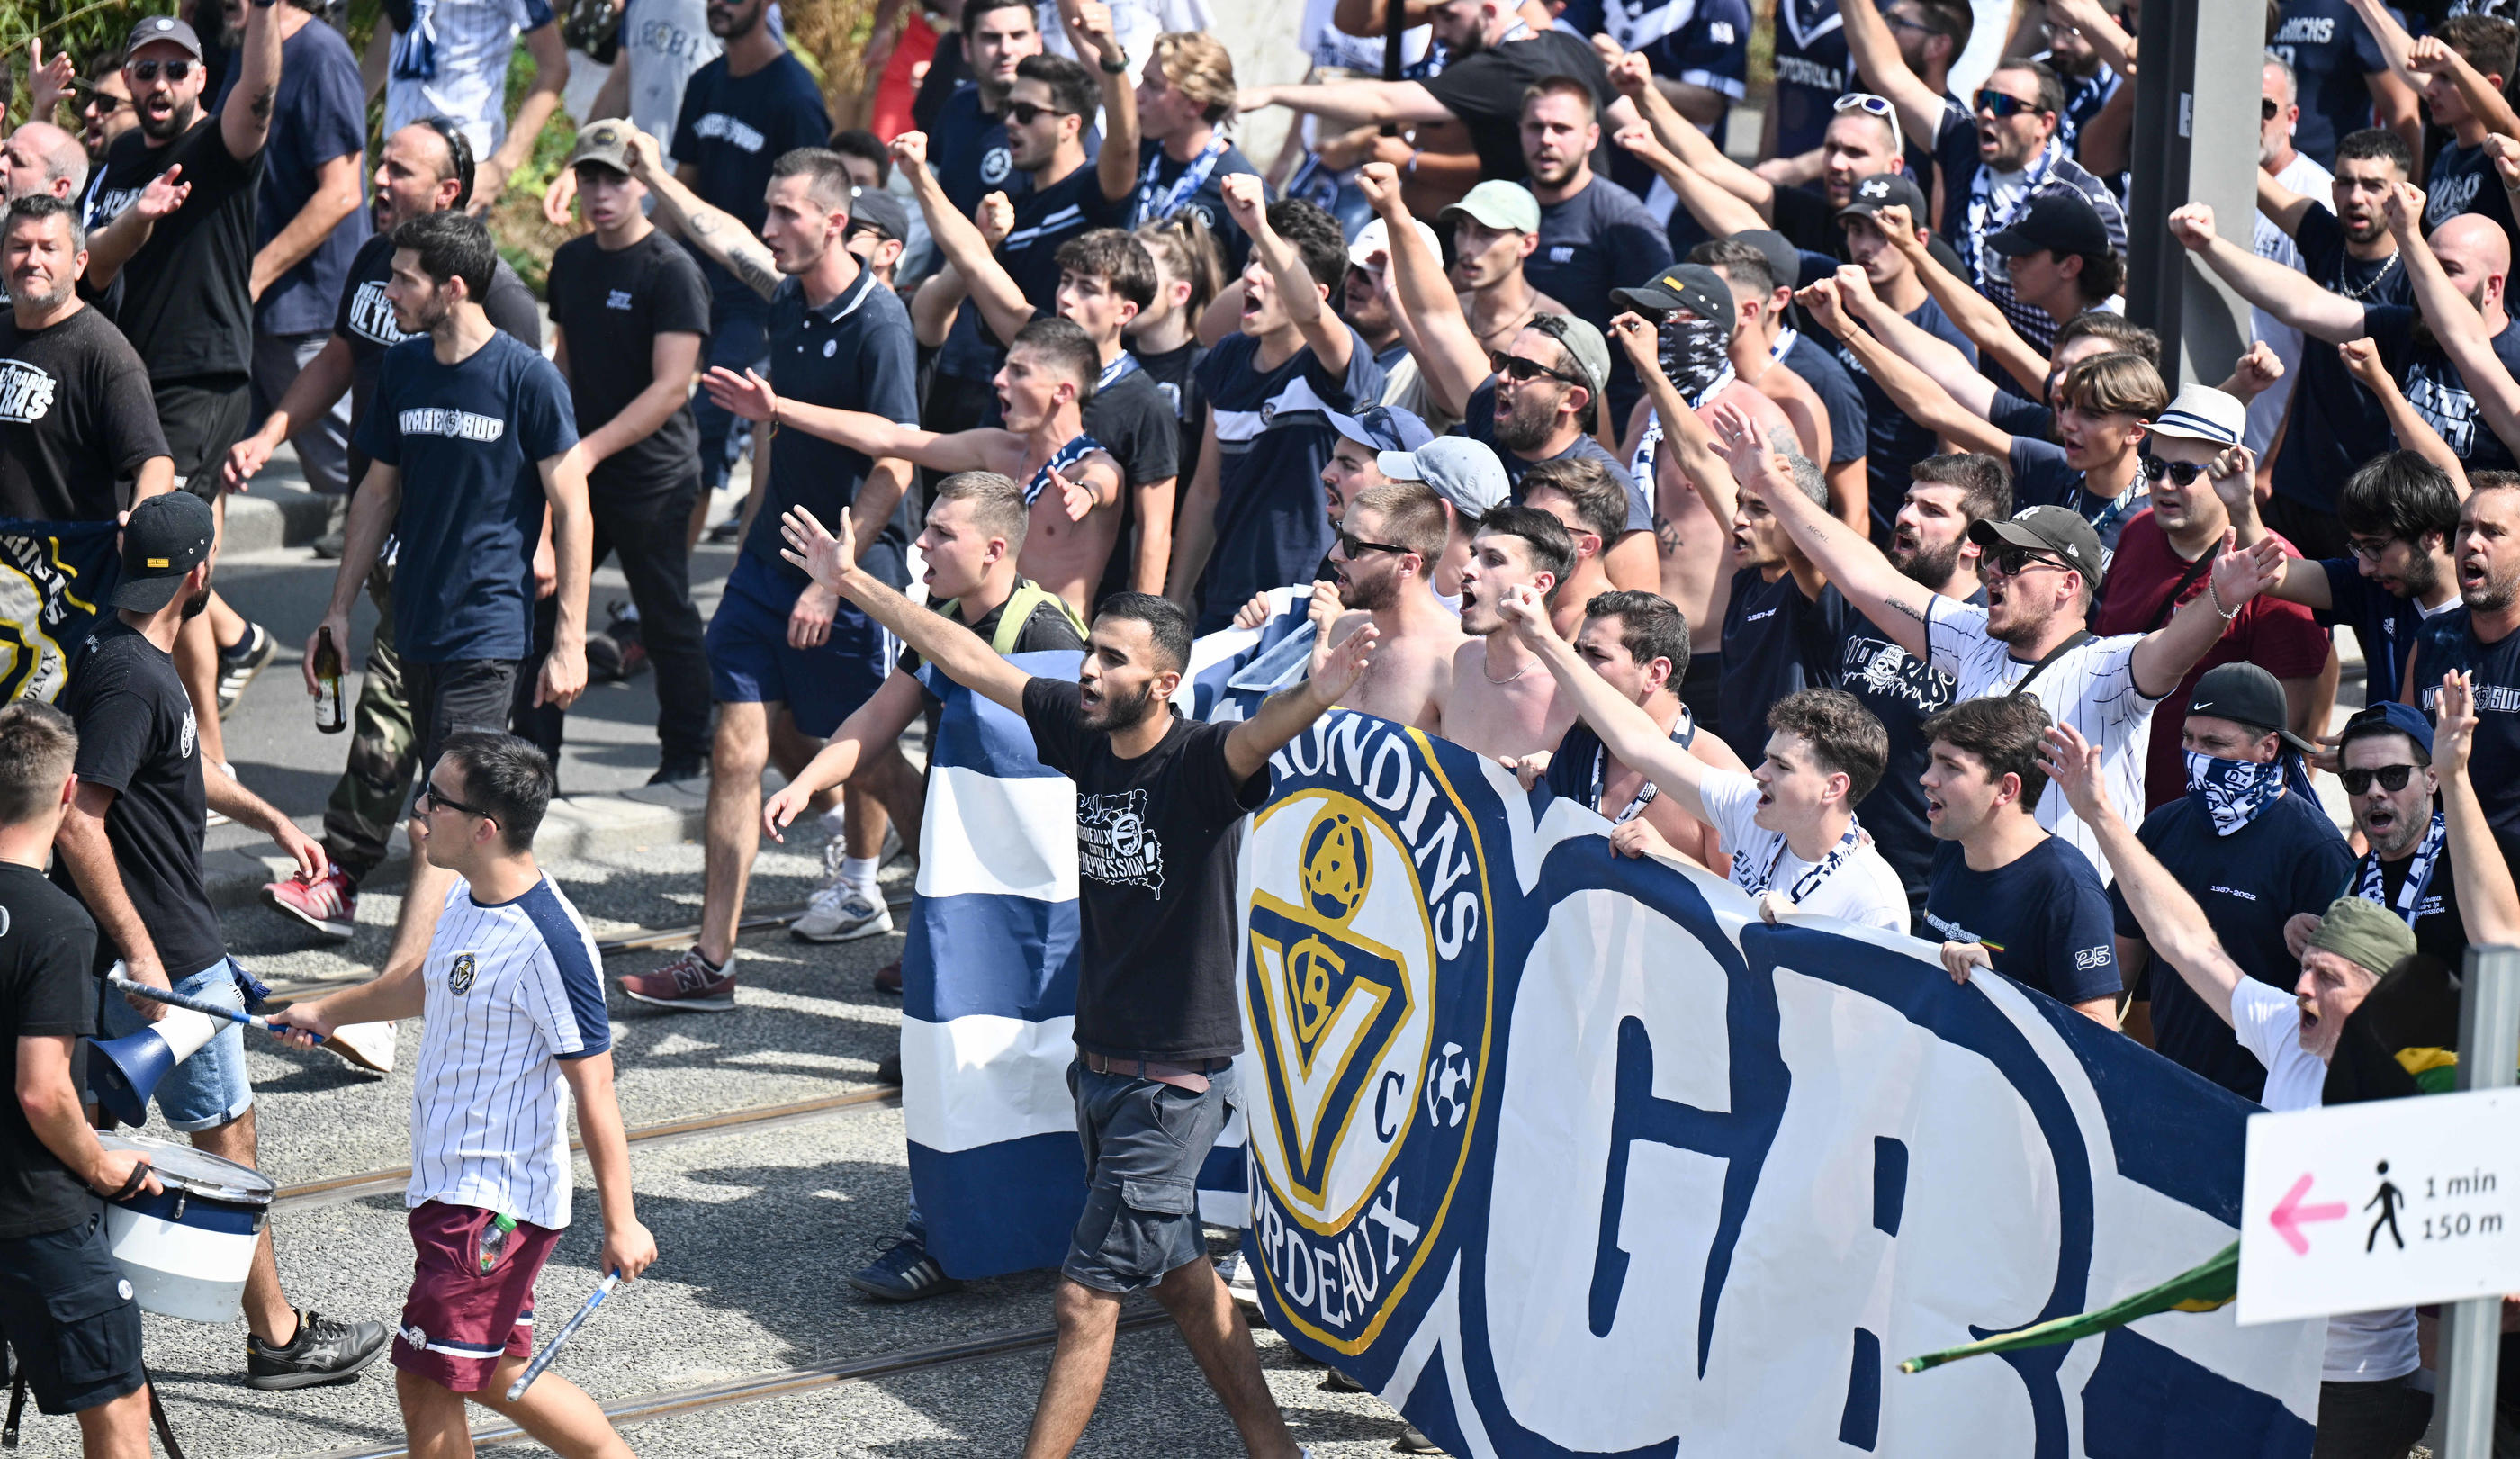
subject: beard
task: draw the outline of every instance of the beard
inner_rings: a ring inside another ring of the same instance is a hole
[[[1083,716],[1084,727],[1100,732],[1112,733],[1132,728],[1146,720],[1155,707],[1150,685],[1143,686],[1133,695],[1103,694],[1100,710],[1087,709]]]
[[[188,621],[202,615],[208,607],[211,597],[211,590],[205,587],[200,592],[186,599],[181,608],[181,619]]]
[[[2408,568],[2400,579],[2408,598],[2419,599],[2437,590],[2442,576],[2440,568],[2428,554],[2411,553]]]
[[[2476,588],[2461,588],[2460,597],[2467,608],[2488,612],[2498,612],[2508,609],[2520,595],[2520,573],[2497,573],[2489,571],[2484,582]]]
[[[1938,548],[1927,548],[1920,544],[1904,548],[1896,538],[1888,555],[1893,566],[1909,579],[1926,587],[1938,589],[1954,575],[1964,543],[1957,539]]]
[[[1497,445],[1522,454],[1542,449],[1554,432],[1554,407],[1527,388],[1517,391],[1508,415],[1496,421],[1494,432]]]
[[[199,101],[187,101],[176,104],[166,119],[162,123],[144,109],[136,109],[137,124],[147,138],[158,142],[168,142],[183,136],[199,118]]]
[[[742,6],[708,6],[706,17],[711,33],[722,40],[740,39],[750,34],[762,24],[766,18],[768,4],[764,3],[753,9],[749,19],[743,19]],[[720,15],[728,16],[727,28],[720,30],[716,23]]]
[[[1343,577],[1339,585],[1339,596],[1342,606],[1350,610],[1376,613],[1388,610],[1396,604],[1399,595],[1397,582],[1386,576],[1375,580],[1360,581],[1352,577]]]

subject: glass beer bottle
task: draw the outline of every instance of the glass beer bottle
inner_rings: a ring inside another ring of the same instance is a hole
[[[318,731],[328,734],[341,732],[347,728],[346,708],[343,692],[343,667],[341,656],[328,627],[320,631],[314,666],[317,688],[315,699],[315,715]]]

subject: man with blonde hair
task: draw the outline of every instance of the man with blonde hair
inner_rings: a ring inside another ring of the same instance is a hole
[[[1223,205],[1222,178],[1238,173],[1261,173],[1219,130],[1235,114],[1238,93],[1231,55],[1223,44],[1204,31],[1173,31],[1158,37],[1145,66],[1137,95],[1142,140],[1140,179],[1129,222],[1133,228],[1187,213],[1196,216],[1218,237],[1231,270],[1238,271],[1248,258],[1249,239]]]

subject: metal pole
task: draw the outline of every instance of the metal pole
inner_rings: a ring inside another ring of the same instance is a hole
[[[2212,205],[2223,236],[2246,240],[2256,210],[2254,148],[2231,143],[2257,134],[2264,47],[2264,10],[2235,0],[2143,6],[2138,38],[2143,56],[2168,58],[2167,66],[2144,65],[2138,72],[2135,155],[2129,209],[2128,314],[2161,336],[2164,375],[2172,383],[2219,384],[2248,343],[2252,323],[2248,306],[2175,242],[2166,225],[2168,212],[2190,201]]]
[[[2491,1459],[2494,1436],[2496,1393],[2501,1341],[2499,1298],[2487,1298],[2447,1305],[2441,1338],[2445,1350],[2436,1409],[2444,1438],[2437,1459]],[[2515,1064],[2520,1064],[2520,947],[2471,947],[2467,954],[2461,1002],[2458,1081],[2461,1091],[2509,1087],[2515,1083]]]

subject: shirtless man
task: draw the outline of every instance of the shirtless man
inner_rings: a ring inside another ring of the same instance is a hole
[[[1314,615],[1317,624],[1328,618],[1331,649],[1369,621],[1378,629],[1378,644],[1370,667],[1339,704],[1441,736],[1452,688],[1456,657],[1469,641],[1458,617],[1435,599],[1431,587],[1432,566],[1444,550],[1449,523],[1440,498],[1421,481],[1386,481],[1359,492],[1349,505],[1329,562],[1339,580],[1315,584]]]
[[[1116,539],[1123,479],[1117,461],[1082,430],[1081,413],[1102,368],[1096,345],[1082,328],[1064,319],[1042,317],[1017,332],[995,383],[1007,425],[948,434],[899,425],[881,416],[785,400],[755,372],[712,371],[702,382],[714,401],[748,421],[776,421],[874,457],[905,458],[938,473],[996,472],[1025,484],[1028,525],[1016,570],[1086,615]]]
[[[1698,728],[1676,691],[1688,658],[1688,625],[1676,608],[1653,594],[1613,590],[1589,599],[1580,631],[1572,637],[1576,654],[1615,690],[1644,709],[1668,739],[1710,767],[1739,772],[1749,769],[1723,740]],[[1612,755],[1588,724],[1571,725],[1555,752],[1527,755],[1509,764],[1527,791],[1545,779],[1555,796],[1576,800],[1614,822],[1611,848],[1631,857],[1655,852],[1686,857],[1722,878],[1730,873],[1730,856],[1717,831],[1690,813],[1676,797],[1659,796],[1644,772]]]
[[[1728,356],[1738,378],[1777,404],[1790,422],[1803,455],[1816,462],[1830,462],[1834,445],[1826,407],[1814,388],[1774,354],[1774,342],[1781,333],[1780,310],[1792,302],[1792,286],[1778,286],[1774,260],[1756,245],[1738,238],[1704,241],[1690,251],[1689,261],[1712,269],[1730,291],[1736,312],[1728,342]],[[1838,493],[1837,482],[1831,481],[1833,499]],[[1842,521],[1853,514],[1840,510]]]
[[[1601,561],[1608,544],[1616,540],[1626,518],[1626,491],[1598,461],[1576,458],[1536,464],[1524,475],[1523,503],[1551,514],[1564,526],[1574,543],[1575,561],[1550,597],[1552,625],[1561,637],[1574,641],[1585,624],[1593,599],[1615,588]]]
[[[1460,647],[1453,661],[1453,693],[1445,713],[1445,738],[1476,752],[1508,760],[1556,748],[1576,716],[1574,702],[1558,693],[1555,681],[1497,607],[1508,588],[1529,587],[1545,598],[1573,566],[1574,545],[1557,519],[1534,507],[1505,504],[1481,517],[1462,584],[1462,628],[1473,637]]]

